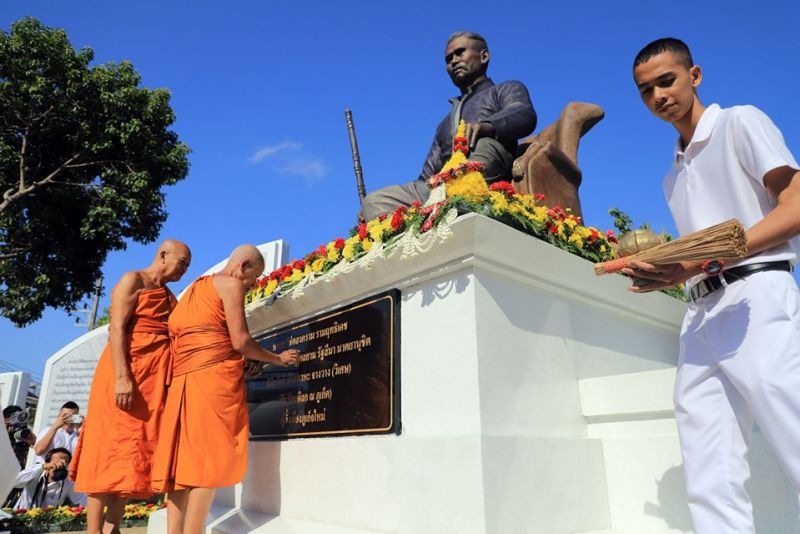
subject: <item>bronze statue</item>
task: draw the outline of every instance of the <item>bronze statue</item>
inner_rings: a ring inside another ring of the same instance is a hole
[[[519,81],[507,81],[495,85],[487,75],[490,53],[485,38],[473,32],[455,32],[447,41],[444,57],[447,73],[461,94],[450,99],[450,111],[438,125],[431,147],[418,179],[405,184],[390,186],[371,192],[362,201],[362,217],[367,220],[392,211],[402,205],[410,205],[415,201],[425,202],[431,196],[427,180],[439,171],[452,154],[453,136],[461,119],[467,123],[467,136],[471,160],[483,163],[483,174],[488,182],[509,179],[518,139],[529,134],[535,129],[536,115],[526,87]]]

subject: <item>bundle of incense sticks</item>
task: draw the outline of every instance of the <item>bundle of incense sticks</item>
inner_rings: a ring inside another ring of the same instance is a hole
[[[732,219],[725,222],[684,236],[680,238],[654,247],[633,255],[595,264],[594,269],[596,275],[615,273],[629,266],[632,259],[658,265],[677,263],[683,261],[726,260],[738,259],[747,256],[747,250],[744,227],[738,220]]]

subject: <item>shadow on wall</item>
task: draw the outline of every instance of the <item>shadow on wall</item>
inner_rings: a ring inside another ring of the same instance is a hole
[[[465,291],[470,283],[469,275],[463,272],[454,277],[448,276],[433,284],[427,284],[418,290],[422,292],[422,299],[421,306],[426,307],[432,304],[437,300],[441,300],[446,298],[453,292],[459,294]],[[417,291],[412,290],[403,293],[403,300],[406,301],[413,299]]]
[[[772,534],[800,534],[800,506],[797,492],[783,473],[766,440],[760,432],[755,432],[753,436],[753,444],[750,454],[751,478],[747,484],[747,489],[752,501],[756,532]],[[644,506],[644,514],[662,519],[670,529],[680,532],[691,533],[692,529],[688,509],[684,475],[682,466],[676,466],[667,470],[656,483],[658,487],[658,503],[647,502]]]
[[[648,502],[644,503],[644,514],[660,518],[666,523],[669,529],[688,533],[692,531],[687,502],[687,495],[682,465],[672,467],[665,472],[661,478],[656,481],[657,487],[657,503]]]

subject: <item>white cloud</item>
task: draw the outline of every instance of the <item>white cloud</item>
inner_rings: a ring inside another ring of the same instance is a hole
[[[276,169],[279,173],[290,176],[296,176],[305,179],[307,185],[312,185],[320,181],[327,174],[327,170],[324,160],[312,158],[306,159],[298,158],[294,158]]]
[[[286,140],[279,143],[260,147],[247,159],[250,164],[262,164],[265,160],[270,159],[271,171],[279,175],[301,178],[305,181],[306,186],[310,187],[321,181],[327,175],[327,167],[325,161],[304,151],[302,143]]]
[[[285,141],[275,145],[269,145],[258,148],[248,159],[248,162],[252,164],[256,164],[270,157],[285,151],[294,151],[299,150],[303,144],[290,141]]]

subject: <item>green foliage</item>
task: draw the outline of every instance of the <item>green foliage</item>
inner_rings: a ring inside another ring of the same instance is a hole
[[[103,314],[96,319],[94,324],[94,328],[97,328],[106,325],[110,323],[110,310],[108,307],[104,307]]]
[[[0,32],[0,237],[0,313],[21,327],[39,318],[46,306],[69,309],[90,293],[108,252],[125,248],[127,239],[142,243],[155,241],[167,216],[162,188],[187,177],[189,149],[169,127],[175,120],[168,90],[140,88],[141,78],[129,62],[90,65],[94,55],[91,49],[74,50],[63,30],[48,28],[32,17],[14,22],[9,33]]]
[[[623,234],[632,230],[632,226],[633,222],[630,216],[623,212],[617,208],[611,208],[607,211],[613,218],[613,223],[619,234]]]

